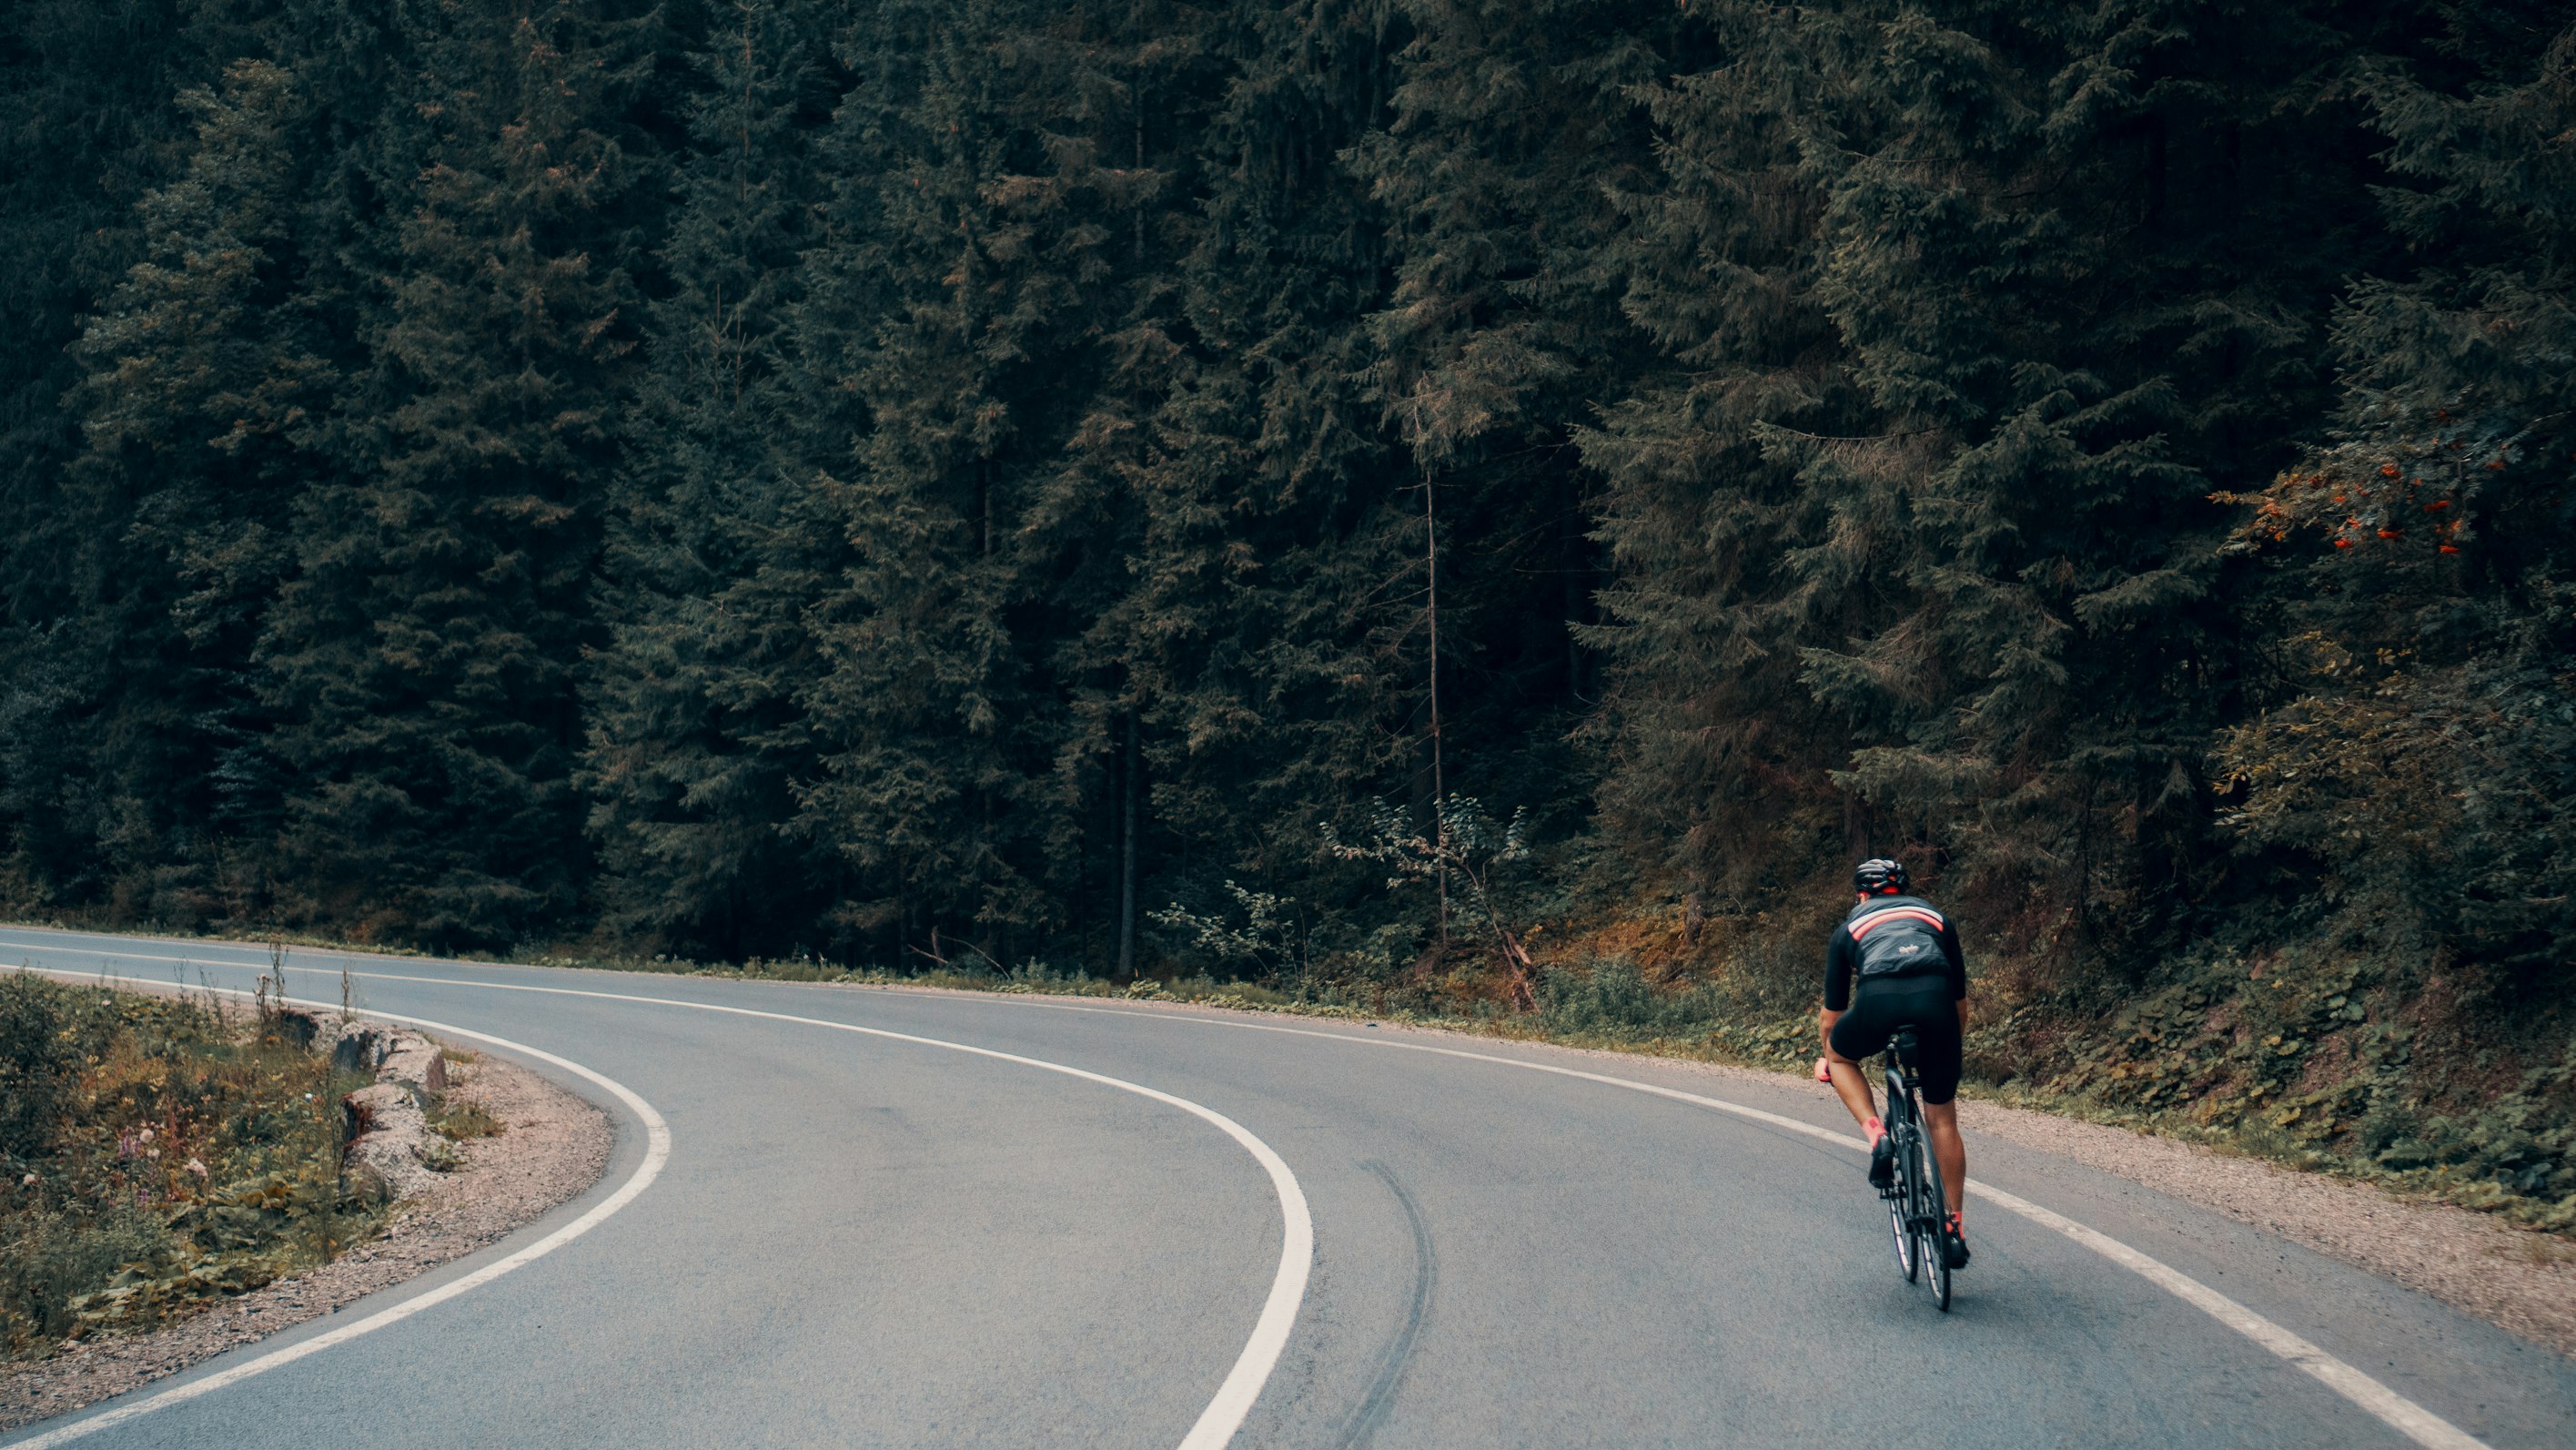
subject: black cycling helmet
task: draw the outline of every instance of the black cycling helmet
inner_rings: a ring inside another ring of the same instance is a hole
[[[1910,875],[1901,862],[1885,858],[1873,858],[1862,862],[1855,868],[1853,880],[1854,891],[1862,895],[1876,895],[1888,891],[1902,893],[1910,887]]]

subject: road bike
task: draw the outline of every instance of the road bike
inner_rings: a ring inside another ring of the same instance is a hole
[[[1881,1195],[1888,1205],[1896,1254],[1907,1283],[1925,1282],[1936,1306],[1946,1313],[1952,1301],[1951,1271],[1944,1246],[1947,1212],[1946,1197],[1938,1162],[1925,1131],[1916,1079],[1916,1038],[1911,1028],[1898,1031],[1887,1052],[1885,1130],[1894,1152],[1894,1174]]]

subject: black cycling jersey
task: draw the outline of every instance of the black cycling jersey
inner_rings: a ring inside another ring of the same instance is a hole
[[[1939,947],[1951,1001],[1963,1000],[1968,993],[1964,962],[1955,927],[1941,912],[1915,897],[1880,897],[1859,904],[1850,918],[1835,927],[1825,956],[1824,1007],[1835,1012],[1849,1011],[1854,980],[1860,975],[1863,936],[1872,925],[1884,922],[1890,914],[1904,918],[1906,925],[1928,927]]]

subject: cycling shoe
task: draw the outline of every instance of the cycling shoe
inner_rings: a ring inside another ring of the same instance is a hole
[[[1868,1180],[1872,1187],[1884,1193],[1893,1185],[1895,1149],[1891,1136],[1881,1131],[1874,1138],[1867,1172]]]

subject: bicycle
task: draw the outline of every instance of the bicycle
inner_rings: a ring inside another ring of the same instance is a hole
[[[1939,1166],[1924,1129],[1913,1061],[1917,1043],[1911,1028],[1898,1031],[1888,1048],[1886,1075],[1887,1101],[1883,1124],[1894,1150],[1895,1172],[1881,1196],[1888,1203],[1898,1263],[1908,1284],[1924,1280],[1937,1308],[1947,1313],[1952,1299],[1951,1271],[1944,1248],[1947,1203]]]

